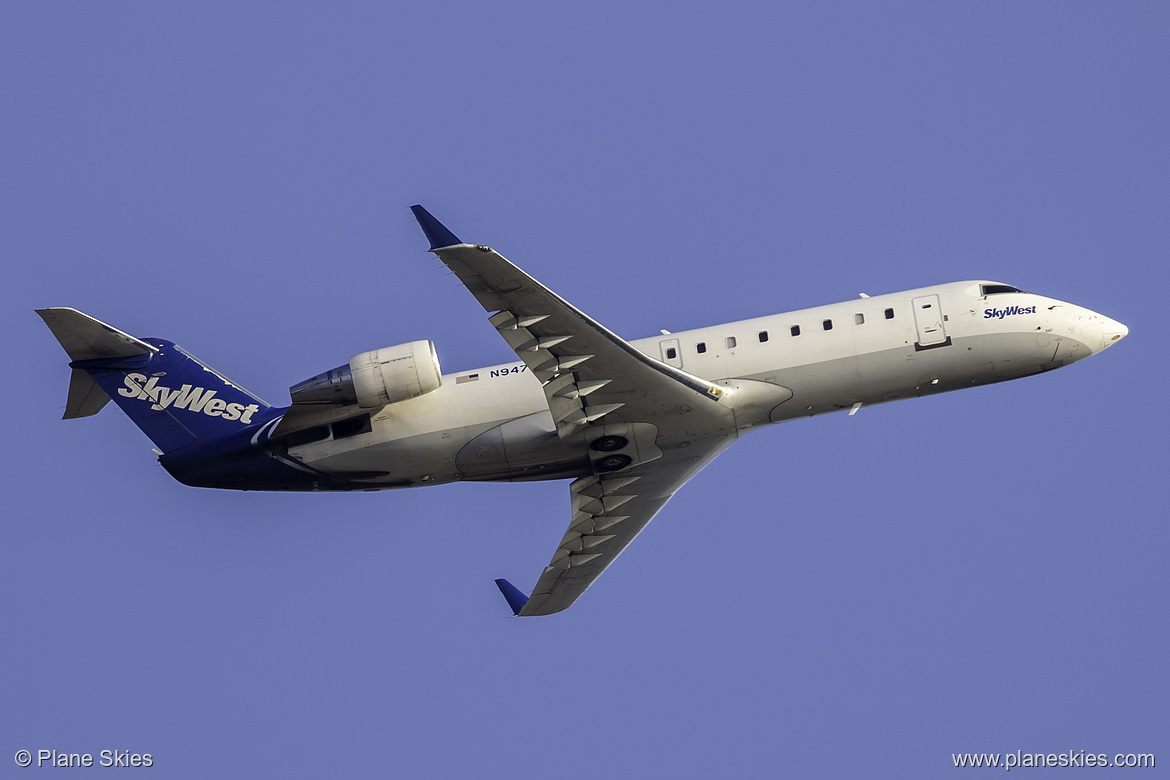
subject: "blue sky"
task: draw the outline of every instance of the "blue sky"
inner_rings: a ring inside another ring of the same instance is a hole
[[[1170,765],[1166,559],[1166,360],[1154,337],[1164,327],[1170,204],[1168,7],[1161,3],[673,3],[112,4],[7,2],[0,12],[0,245],[8,282],[0,287],[5,332],[8,499],[1,523],[0,767],[19,749],[152,753],[155,776],[794,776],[941,776],[956,752],[1151,752]],[[531,587],[568,521],[567,484],[473,485],[356,495],[275,495],[194,490],[174,483],[156,463],[148,440],[112,407],[89,419],[63,422],[67,360],[32,308],[72,305],[138,336],[170,338],[274,404],[287,401],[287,387],[369,349],[429,337],[448,372],[513,359],[475,301],[432,256],[407,207],[421,202],[463,239],[491,245],[616,332],[631,338],[953,280],[989,277],[1086,306],[1128,324],[1132,335],[1114,349],[1070,368],[1013,383],[792,423],[746,437],[692,481],[575,607],[552,618],[512,620],[492,578]]]

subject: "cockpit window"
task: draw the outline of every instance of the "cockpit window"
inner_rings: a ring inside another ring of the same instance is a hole
[[[981,286],[981,294],[984,296],[1008,293],[1024,293],[1025,291],[1010,285],[996,284],[986,284]]]

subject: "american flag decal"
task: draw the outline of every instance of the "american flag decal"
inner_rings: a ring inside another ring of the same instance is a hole
[[[471,382],[478,381],[479,377],[478,373],[474,373],[476,374],[472,374],[461,376],[456,376],[456,385]]]

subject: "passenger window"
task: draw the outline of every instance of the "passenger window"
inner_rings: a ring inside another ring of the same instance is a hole
[[[676,359],[677,355],[677,350],[672,347],[666,349],[666,355],[667,359]]]
[[[858,313],[854,315],[855,324],[858,325],[864,324],[864,314]]]
[[[831,319],[827,319],[823,321],[823,330],[827,331],[831,330],[833,326]]]
[[[767,331],[761,331],[758,335],[760,343],[768,342],[769,336]]]
[[[736,337],[733,336],[726,339],[726,343],[728,348],[732,348],[736,347],[737,343]]]
[[[894,311],[891,307],[884,310],[884,315],[886,319],[894,319]]]
[[[799,325],[795,325],[790,328],[791,335],[794,337],[799,336],[801,331]]]
[[[705,342],[699,342],[696,346],[697,353],[701,354],[706,352],[706,346]]]

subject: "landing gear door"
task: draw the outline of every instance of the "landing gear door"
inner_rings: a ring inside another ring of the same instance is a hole
[[[918,340],[915,347],[920,349],[943,346],[950,344],[950,338],[946,335],[944,315],[941,309],[938,295],[928,295],[915,298],[912,301]]]

